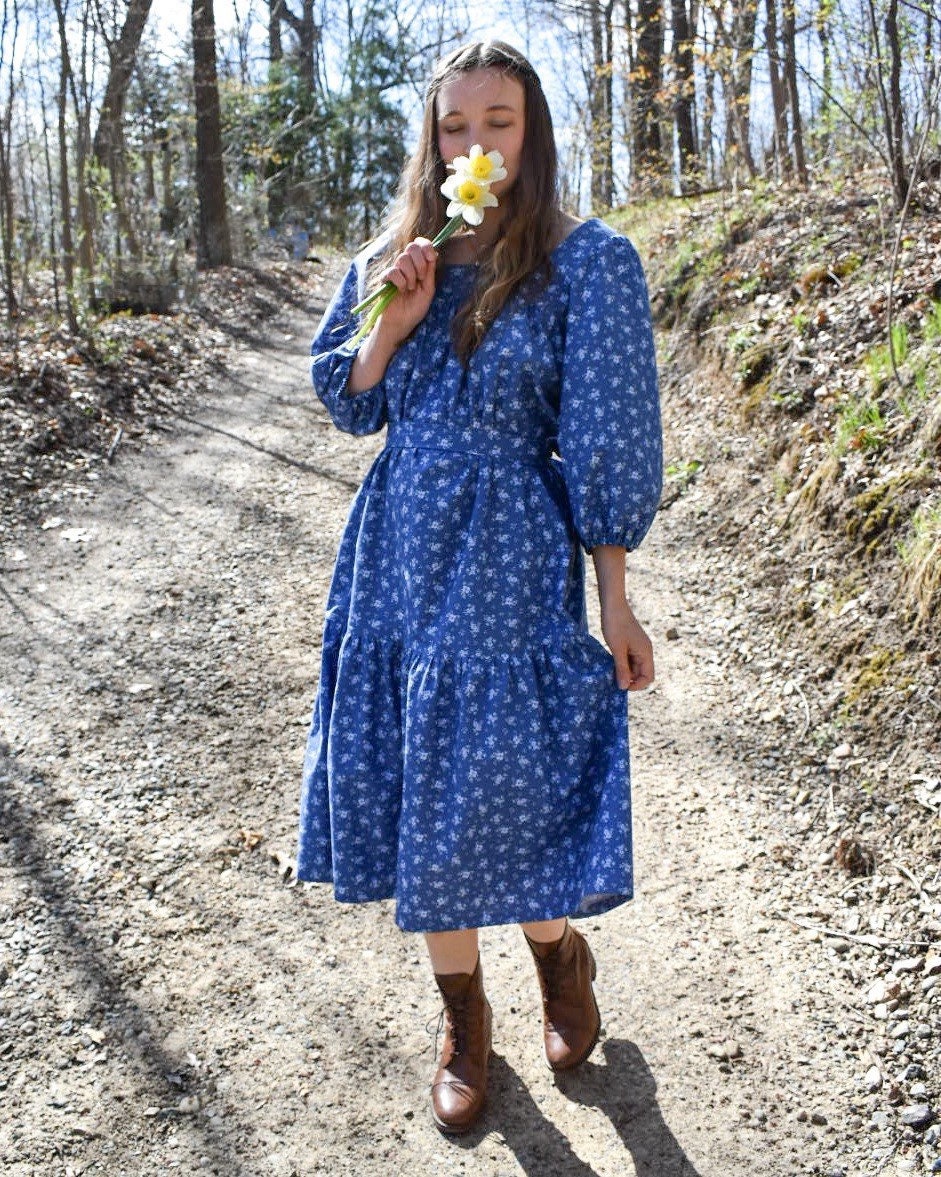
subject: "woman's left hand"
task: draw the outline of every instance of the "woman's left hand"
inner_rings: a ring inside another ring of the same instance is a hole
[[[654,661],[652,644],[649,637],[634,615],[626,600],[621,598],[612,601],[601,600],[601,627],[604,638],[614,657],[618,688],[634,691],[642,690],[654,682]]]

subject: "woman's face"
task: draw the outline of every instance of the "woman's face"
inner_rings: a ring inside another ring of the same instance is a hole
[[[436,100],[437,132],[439,151],[446,164],[458,156],[467,155],[472,145],[479,144],[484,152],[496,150],[503,156],[507,177],[492,184],[491,190],[497,198],[513,186],[519,173],[525,126],[525,93],[522,82],[492,67],[459,74],[442,86]]]

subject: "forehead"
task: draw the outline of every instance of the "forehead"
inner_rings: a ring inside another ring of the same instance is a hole
[[[525,93],[522,83],[510,75],[492,68],[474,70],[457,75],[442,85],[436,99],[436,115],[440,119],[452,114],[482,113],[491,107],[507,107],[521,114],[524,107]]]

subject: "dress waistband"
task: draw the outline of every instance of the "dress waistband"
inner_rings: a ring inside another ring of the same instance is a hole
[[[500,458],[532,465],[541,465],[549,461],[555,446],[555,439],[516,435],[482,426],[463,426],[444,423],[427,423],[411,420],[389,422],[386,441],[386,448],[423,448],[451,450],[485,458]]]

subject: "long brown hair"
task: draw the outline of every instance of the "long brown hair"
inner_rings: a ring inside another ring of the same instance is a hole
[[[370,261],[371,287],[378,286],[378,273],[417,236],[433,238],[444,225],[447,200],[439,191],[448,173],[438,147],[436,99],[442,87],[457,75],[479,69],[496,69],[518,80],[525,90],[524,131],[519,173],[513,187],[500,198],[505,209],[495,247],[480,265],[474,291],[456,314],[451,329],[457,353],[465,365],[510,296],[530,274],[539,272],[547,282],[551,272],[550,257],[560,217],[557,183],[557,154],[550,111],[538,75],[529,61],[517,50],[503,41],[491,40],[461,46],[437,62],[426,90],[424,115],[418,146],[405,168],[385,228],[391,234],[386,247]]]

